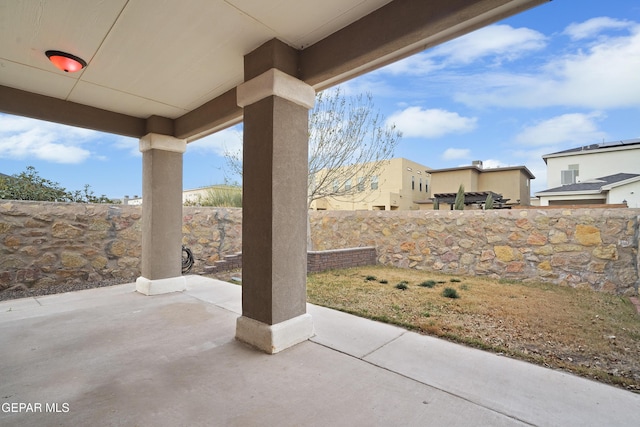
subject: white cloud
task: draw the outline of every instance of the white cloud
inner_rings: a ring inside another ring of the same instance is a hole
[[[226,153],[238,153],[242,156],[242,142],[243,136],[241,127],[237,126],[231,128],[225,129],[213,134],[195,141],[188,144],[187,150],[205,153],[212,153],[219,156],[225,156]]]
[[[388,125],[395,124],[405,137],[437,138],[452,133],[463,133],[471,131],[476,128],[477,118],[468,117],[464,117],[455,112],[452,112],[441,109],[424,109],[414,106],[392,114],[387,120]]]
[[[596,17],[581,23],[573,23],[568,26],[563,33],[569,36],[573,40],[581,40],[599,35],[604,31],[609,30],[624,29],[633,26],[633,22],[615,19],[607,17]]]
[[[31,158],[55,163],[72,164],[82,163],[93,155],[90,151],[81,146],[87,142],[94,141],[102,137],[100,133],[94,131],[9,115],[0,115],[0,158],[19,160]]]
[[[389,65],[380,70],[380,72],[395,75],[423,75],[441,69],[442,65],[437,62],[427,53],[419,53]]]
[[[529,52],[542,49],[546,44],[546,38],[542,33],[526,28],[514,28],[508,25],[492,25],[445,43],[423,53],[417,54],[387,66],[381,71],[395,75],[423,75],[449,67],[466,65],[483,58],[491,58],[497,62],[513,60]]]
[[[434,49],[432,55],[436,57],[444,57],[446,62],[456,64],[468,64],[484,57],[497,56],[505,60],[512,60],[526,53],[544,48],[546,44],[546,37],[540,32],[526,28],[514,28],[508,25],[492,25],[478,30],[474,32],[453,40]]]
[[[113,147],[119,150],[128,151],[130,156],[137,157],[143,156],[139,149],[140,144],[138,139],[126,137],[117,137],[112,144]]]
[[[442,155],[442,159],[447,160],[464,159],[469,158],[471,153],[469,149],[462,149],[448,148],[448,149],[444,151]]]
[[[501,162],[503,161],[492,159],[486,159],[488,160],[483,160],[483,168],[486,169],[505,167],[509,166],[508,165],[508,164]]]
[[[597,121],[605,118],[602,113],[595,112],[588,114],[582,114],[578,113],[561,115],[542,121],[530,126],[526,127],[515,139],[518,143],[529,146],[555,146],[565,144],[573,144],[584,145],[589,142],[599,142],[606,138],[607,134],[598,129]]]
[[[469,76],[457,83],[466,90],[454,95],[454,99],[470,106],[493,106],[526,108],[556,106],[565,106],[596,109],[636,107],[640,106],[640,54],[640,25],[634,24],[629,34],[623,36],[602,38],[590,45],[577,46],[574,52],[551,58],[546,64],[528,73],[491,73]]]

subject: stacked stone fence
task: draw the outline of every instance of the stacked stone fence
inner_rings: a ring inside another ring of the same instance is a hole
[[[540,281],[613,293],[631,295],[637,294],[639,283],[638,266],[640,262],[638,251],[640,209],[598,209],[589,209],[454,211],[373,211],[359,212],[333,211],[315,212],[311,214],[311,232],[315,249],[371,245],[376,246],[379,264],[455,274],[476,275],[527,281]]]
[[[621,294],[637,294],[639,281],[638,270],[639,209],[595,209],[583,209],[464,211],[310,211],[311,236],[316,250],[324,253],[323,267],[338,268],[339,257],[356,259],[346,248],[373,248],[377,263],[399,267],[523,280],[542,281]],[[60,284],[90,282],[124,283],[135,280],[140,274],[141,206],[49,203],[42,202],[0,201],[0,292],[13,287],[55,286]],[[196,261],[192,273],[203,273],[206,267],[241,252],[242,209],[221,208],[183,207],[183,243],[191,249]],[[309,271],[314,271],[312,259],[317,255],[312,252],[309,256]]]

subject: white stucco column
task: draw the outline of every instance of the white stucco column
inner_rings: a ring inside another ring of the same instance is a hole
[[[244,108],[243,179],[243,280],[242,299],[243,315],[237,320],[236,338],[269,353],[275,353],[308,339],[314,334],[311,316],[306,311],[307,186],[308,172],[308,111],[315,102],[315,91],[309,85],[277,69],[271,69],[237,87],[238,105]]]
[[[141,277],[136,280],[136,290],[146,295],[153,295],[185,290],[187,281],[182,275],[181,247],[182,243],[182,192],[183,154],[186,150],[186,141],[162,134],[149,133],[140,139],[140,150],[143,154],[142,231]]]

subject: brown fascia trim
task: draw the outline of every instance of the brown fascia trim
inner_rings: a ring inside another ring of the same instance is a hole
[[[527,9],[550,0],[395,0],[304,50],[297,52],[297,77],[319,90],[360,75]],[[116,113],[55,98],[0,86],[0,111],[13,114],[138,138],[142,137],[147,131],[147,119]],[[236,104],[236,89],[234,88],[173,121],[174,137],[191,141],[241,122],[243,117],[242,109]],[[274,58],[265,58],[293,75],[295,64],[289,51],[277,42],[266,42],[263,51],[271,49]],[[245,77],[250,77],[264,68],[264,58],[252,58],[250,53],[247,58],[251,65]],[[162,128],[169,127],[167,122]]]
[[[481,168],[477,166],[471,165],[470,166],[452,167],[454,168],[434,169],[430,170],[427,172],[433,175],[434,174],[468,170],[475,171],[480,174],[492,173],[499,172],[507,171],[518,170],[524,173],[531,179],[535,179],[535,176],[531,172],[526,166],[512,166],[492,168]]]
[[[104,132],[138,138],[145,134],[145,119],[88,106],[56,98],[25,91],[0,85],[0,111],[9,114],[28,117],[78,127]]]
[[[300,59],[301,72],[300,77],[306,82],[319,90],[368,72],[510,16],[551,0],[483,0],[479,1],[461,0],[395,0],[302,51]]]
[[[175,120],[175,137],[184,138],[190,141],[197,139],[241,122],[243,118],[243,109],[237,105],[237,94],[236,87],[232,89]],[[247,81],[274,67],[293,76],[298,77],[299,71],[298,61],[299,57],[299,51],[289,46],[285,43],[277,39],[272,39],[244,56],[244,80]]]
[[[237,105],[236,87],[232,89],[174,120],[174,125],[175,137],[188,140],[190,142],[241,122],[243,118],[243,109]]]
[[[319,90],[323,89],[378,68],[502,19],[551,0],[395,0],[300,52],[276,39],[272,39],[245,56],[245,81],[270,68],[275,67],[299,78]],[[194,140],[243,121],[242,110],[236,103],[235,88],[175,120],[176,137]]]

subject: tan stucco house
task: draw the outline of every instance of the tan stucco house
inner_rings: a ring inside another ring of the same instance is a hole
[[[430,197],[434,199],[439,198],[440,209],[449,209],[452,202],[451,197],[455,197],[460,185],[464,186],[465,193],[470,193],[467,201],[484,201],[488,192],[501,196],[503,201],[503,207],[518,205],[530,206],[530,180],[536,178],[526,166],[521,166],[490,168],[483,168],[482,161],[474,161],[472,165],[453,168],[431,170],[431,190]],[[433,207],[426,204],[424,204],[423,209],[429,209]],[[479,207],[478,203],[474,204]]]
[[[345,186],[353,191],[345,195],[332,197],[325,197],[311,202],[310,209],[316,210],[419,210],[419,203],[425,203],[429,198],[429,176],[430,168],[413,161],[402,158],[394,158],[384,162],[375,175],[366,178],[356,177],[345,182],[336,182],[332,184],[336,187],[336,192],[344,190]],[[317,173],[321,175],[326,172],[321,170]]]

